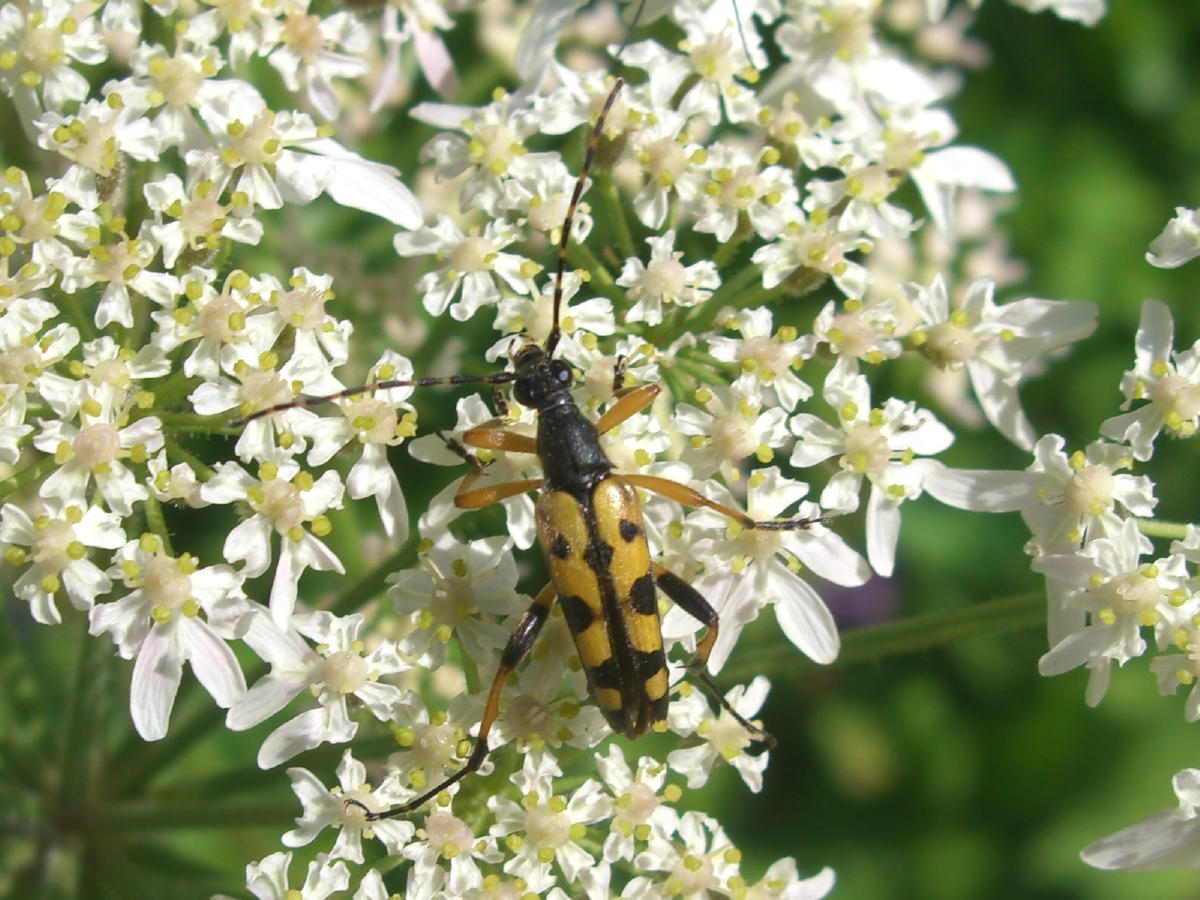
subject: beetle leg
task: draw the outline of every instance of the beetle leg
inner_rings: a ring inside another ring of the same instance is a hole
[[[471,471],[465,475],[455,495],[455,505],[462,509],[476,509],[486,507],[515,495],[539,488],[543,479],[525,479],[472,490],[472,486],[484,473],[486,466],[482,463],[459,442],[437,429],[436,434],[445,442],[447,447],[461,457],[471,467]],[[476,428],[465,433],[463,439],[474,446],[531,452],[524,449],[524,441],[532,443],[533,439],[523,435],[498,429]],[[488,436],[497,438],[491,443],[482,443]]]
[[[719,632],[719,616],[703,595],[681,578],[668,570],[660,564],[654,564],[654,575],[657,585],[673,602],[707,628],[697,647],[696,652],[687,665],[687,672],[697,679],[722,708],[769,749],[776,745],[776,739],[761,727],[748,721],[730,705],[706,671],[706,666]]]
[[[649,406],[661,389],[658,384],[648,383],[628,390],[626,393],[620,395],[616,402],[597,420],[596,425],[597,431],[602,434],[613,429],[622,422]]]
[[[675,481],[655,476],[634,473],[621,475],[631,484],[664,496],[690,507],[711,509],[738,523],[744,528],[775,531],[803,529],[815,524],[824,524],[829,520],[826,516],[770,520],[756,520],[743,511],[711,499],[685,485]]]
[[[501,690],[508,675],[528,653],[546,621],[556,598],[555,588],[551,582],[540,592],[522,617],[503,651],[498,669],[493,680],[472,752],[463,767],[430,790],[402,805],[378,812],[367,811],[365,817],[369,821],[376,821],[402,815],[420,807],[446,789],[479,769],[489,753],[488,734],[498,716]],[[349,800],[345,802],[363,806],[358,801]]]
[[[534,437],[497,427],[491,427],[487,424],[468,429],[462,436],[463,442],[474,447],[489,449],[532,454],[536,454],[536,442]]]
[[[541,478],[519,480],[481,488],[469,489],[482,472],[469,472],[464,478],[454,498],[455,505],[461,509],[479,509],[501,501],[510,497],[540,488],[543,482]]]

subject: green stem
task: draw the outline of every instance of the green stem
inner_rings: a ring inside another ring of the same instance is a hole
[[[87,794],[86,787],[90,768],[86,762],[91,745],[89,724],[94,712],[92,705],[86,699],[95,677],[91,658],[98,641],[88,634],[87,623],[81,618],[77,624],[77,652],[75,656],[76,668],[72,683],[67,691],[65,707],[61,720],[60,747],[57,770],[60,775],[55,808],[60,810],[69,808]]]
[[[585,244],[573,244],[568,251],[570,262],[577,268],[584,268],[591,274],[592,278],[591,286],[593,290],[603,294],[616,302],[624,302],[623,292],[616,286],[614,278],[605,266]],[[583,265],[576,265],[576,260],[581,261]]]
[[[240,433],[240,429],[235,428],[230,424],[234,415],[201,415],[190,413],[154,412],[162,423],[164,430],[175,432],[192,433],[234,435]]]
[[[611,177],[597,178],[604,201],[608,210],[608,219],[616,234],[617,244],[623,256],[627,258],[637,256],[632,235],[618,191]]]
[[[170,437],[164,437],[164,444],[170,462],[184,462],[190,467],[201,482],[206,482],[214,475],[213,470],[205,463]]]
[[[144,785],[183,756],[195,743],[222,729],[221,721],[227,713],[205,694],[202,699],[195,694],[201,689],[193,679],[185,678],[176,699],[171,726],[166,736],[160,741],[148,743],[135,734],[130,734],[111,757],[110,791],[113,797],[120,797],[140,792]]]
[[[165,410],[173,409],[190,391],[196,382],[195,378],[185,375],[181,369],[168,376],[167,380],[154,389],[156,407]],[[154,414],[165,420],[169,413],[156,411]],[[198,417],[202,419],[210,419],[214,417]]]
[[[713,386],[720,385],[727,385],[730,380],[723,377],[711,367],[697,360],[678,355],[675,359],[675,371],[689,374],[699,383]]]
[[[143,509],[149,530],[161,539],[164,551],[167,555],[175,556],[170,539],[169,532],[164,519],[162,507],[156,497],[148,495],[143,504]]]
[[[843,635],[841,652],[834,666],[880,661],[888,658],[955,643],[969,638],[1044,627],[1046,615],[1045,594],[1031,593],[971,605],[966,608],[928,613],[880,625],[852,630]],[[797,658],[795,647],[782,643],[755,651],[753,658],[727,666],[722,674],[740,682],[759,673],[811,672],[817,665]]]
[[[693,393],[676,367],[673,365],[660,367],[659,372],[660,380],[666,387],[674,403],[693,401]]]
[[[0,480],[0,498],[4,498],[25,486],[41,480],[58,466],[53,456],[44,456],[32,464],[14,473],[7,478]]]
[[[1139,530],[1145,535],[1152,538],[1160,538],[1178,540],[1185,540],[1190,523],[1179,523],[1150,519],[1136,519]]]
[[[388,557],[360,579],[333,602],[329,608],[335,615],[342,616],[349,614],[363,607],[370,599],[384,590],[387,576],[406,565],[411,565],[419,537],[412,533],[407,540]]]
[[[728,240],[720,244],[713,256],[713,261],[719,270],[725,267],[735,256],[742,245],[754,231],[745,213],[740,213],[735,231]]]
[[[168,802],[156,801],[151,798],[132,803],[117,804],[103,809],[98,813],[92,826],[97,834],[114,834],[120,832],[150,834],[180,828],[213,827],[227,829],[235,825],[239,828],[250,826],[277,826],[295,817],[297,811],[295,802],[224,802],[217,798],[186,802],[173,801]]]
[[[741,301],[734,302],[733,298],[737,297],[744,292],[750,290],[750,286],[762,276],[757,264],[748,263],[727,280],[703,303],[690,309],[684,326],[691,330],[706,326],[713,320],[715,313],[727,305],[741,307],[748,305]]]
[[[84,342],[95,339],[98,335],[93,320],[85,312],[79,302],[79,294],[55,291],[55,302],[66,314],[68,318],[78,329]]]

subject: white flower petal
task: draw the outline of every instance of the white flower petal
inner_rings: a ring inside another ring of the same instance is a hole
[[[815,590],[777,561],[771,561],[770,597],[775,603],[776,615],[781,628],[790,641],[808,657],[821,664],[831,664],[838,655],[840,640],[836,625],[830,612]]]
[[[143,739],[148,741],[159,740],[166,734],[172,709],[182,674],[182,659],[175,651],[166,628],[153,628],[143,643],[134,666],[130,689],[130,711],[135,728]]]
[[[1164,809],[1134,824],[1120,830],[1085,847],[1080,854],[1084,862],[1098,869],[1149,870],[1176,868],[1193,868],[1200,864],[1200,819],[1184,819],[1178,809]]]
[[[894,571],[895,553],[901,522],[899,503],[891,499],[877,487],[873,487],[868,500],[865,525],[868,560],[877,574],[884,577],[890,577]]]
[[[986,512],[1008,512],[1024,509],[1037,502],[1039,479],[1037,474],[1021,471],[978,470],[954,469],[935,462],[923,480],[924,490],[944,504],[966,510]]]
[[[191,620],[186,623],[186,640],[188,656],[191,667],[197,678],[220,708],[228,708],[246,694],[245,678],[235,656],[227,643],[214,633],[207,623],[199,620]]]

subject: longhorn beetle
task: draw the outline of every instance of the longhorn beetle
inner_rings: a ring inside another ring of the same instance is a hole
[[[542,491],[536,505],[536,527],[552,580],[539,592],[508,641],[493,679],[472,752],[462,768],[409,802],[377,813],[364,808],[366,820],[375,821],[411,812],[480,767],[488,754],[488,735],[499,714],[501,690],[507,676],[528,653],[558,598],[586,674],[588,689],[612,730],[633,739],[667,717],[668,675],[656,596],[659,589],[707,628],[687,668],[741,724],[770,746],[774,739],[736,713],[719,693],[704,669],[720,628],[716,612],[699,592],[650,557],[637,489],[655,492],[690,507],[712,509],[748,529],[781,530],[806,528],[821,519],[804,518],[758,521],[742,511],[710,499],[679,482],[643,474],[615,474],[598,437],[647,407],[661,391],[656,383],[617,392],[617,401],[594,423],[585,417],[570,394],[573,375],[569,364],[553,357],[561,336],[560,317],[567,250],[573,219],[608,113],[624,82],[618,78],[597,117],[568,207],[557,252],[552,328],[543,347],[529,341],[512,355],[512,372],[382,381],[323,396],[304,397],[254,412],[247,421],[291,408],[313,406],[372,391],[403,387],[512,383],[515,400],[537,412],[536,438],[504,429],[497,420],[465,431],[460,443],[444,438],[453,450],[473,465],[453,498],[458,508],[479,509],[532,489]],[[475,448],[537,454],[544,477],[473,488],[484,468],[462,444]]]

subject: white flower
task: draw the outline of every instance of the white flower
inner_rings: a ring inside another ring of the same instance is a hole
[[[725,120],[734,123],[752,121],[759,108],[756,93],[739,79],[752,83],[757,79],[757,72],[743,50],[736,23],[730,20],[734,10],[730,4],[715,3],[706,7],[688,0],[675,6],[673,16],[686,32],[686,38],[680,45],[685,55],[670,54],[654,41],[644,41],[627,46],[622,54],[622,63],[644,69],[649,74],[652,103],[657,108],[671,108],[677,92],[686,82],[689,86],[678,106],[683,114],[701,116],[714,126],[721,124],[723,111]]]
[[[25,409],[24,395],[19,386],[10,384],[0,384],[0,461],[9,466],[15,466],[19,459],[22,451],[21,440],[33,431],[33,426],[24,423]]]
[[[524,141],[540,132],[542,115],[529,107],[530,97],[498,91],[492,103],[482,107],[470,107],[431,103],[420,103],[409,112],[413,118],[440,128],[460,130],[462,134],[443,132],[435,136],[422,150],[422,158],[434,161],[435,176],[441,181],[455,178],[468,171],[459,199],[459,207],[463,209],[481,208],[491,218],[501,213],[498,205],[504,194],[503,183],[506,178],[535,170],[542,165],[558,161],[554,154],[528,154]]]
[[[423,881],[436,880],[443,865],[449,866],[449,873],[445,879],[445,888],[450,896],[465,896],[468,892],[480,889],[484,878],[478,863],[496,864],[504,860],[504,853],[498,849],[494,836],[477,837],[469,824],[448,811],[436,810],[429,813],[423,824],[422,839],[411,842],[404,848],[403,855],[414,863],[411,876]]]
[[[111,103],[96,99],[86,100],[71,116],[48,111],[34,121],[39,133],[38,143],[43,149],[60,155],[74,163],[59,184],[61,191],[83,209],[94,210],[102,200],[110,200],[124,166],[123,156],[143,161],[158,159],[164,145],[162,135],[156,132],[150,120],[144,117],[144,107],[132,100],[126,102],[116,95],[117,100]]]
[[[612,301],[600,296],[572,303],[581,286],[581,279],[577,273],[568,270],[563,277],[559,319],[560,339],[555,356],[585,369],[587,360],[593,356],[598,345],[597,336],[612,336],[616,329]],[[529,341],[544,347],[553,325],[554,275],[550,276],[528,296],[517,295],[502,297],[497,306],[493,328],[505,335],[485,351],[484,358],[490,362],[507,361],[516,349]]]
[[[515,876],[537,878],[549,870],[551,862],[555,862],[567,882],[575,882],[581,870],[595,865],[595,859],[579,845],[587,835],[587,825],[612,815],[611,799],[604,795],[598,782],[589,779],[566,799],[553,792],[553,779],[563,774],[550,753],[532,751],[526,755],[523,768],[509,778],[519,789],[523,802],[519,805],[503,796],[493,795],[487,803],[497,820],[490,833],[499,839],[512,834],[520,837],[519,850],[504,864],[504,871]]]
[[[782,409],[791,410],[812,396],[812,388],[793,371],[814,354],[815,341],[811,335],[799,336],[793,326],[782,326],[772,334],[772,313],[766,306],[740,311],[725,325],[740,332],[741,339],[713,335],[708,340],[709,351],[718,360],[738,363],[743,373],[751,374],[761,387],[765,404],[772,393]]]
[[[213,77],[224,67],[224,59],[217,48],[204,40],[198,29],[189,29],[187,33],[177,35],[174,51],[169,52],[159,44],[140,43],[132,51],[129,61],[132,77],[109,85],[143,107],[148,117],[158,108],[152,119],[154,129],[161,137],[165,145],[180,147],[184,151],[207,146],[211,140],[197,119],[197,112],[218,101],[223,93],[236,88],[233,80],[219,80]]]
[[[188,250],[195,254],[210,254],[218,249],[222,238],[249,245],[259,244],[263,234],[263,224],[251,215],[248,208],[222,201],[211,182],[200,180],[186,190],[181,179],[173,173],[168,173],[161,180],[145,183],[143,190],[147,205],[157,214],[157,222],[149,226],[149,232],[161,248],[164,267],[174,267],[181,254]]]
[[[43,512],[31,518],[25,510],[13,504],[5,504],[0,513],[0,542],[10,545],[5,552],[5,559],[13,566],[32,563],[11,587],[17,597],[30,603],[32,618],[43,624],[61,624],[61,615],[53,599],[62,588],[76,609],[90,609],[98,596],[109,591],[113,585],[104,571],[89,560],[87,547],[114,550],[125,542],[120,517],[94,506],[62,505],[48,501]]]
[[[698,388],[694,396],[699,406],[681,403],[677,405],[674,414],[674,423],[680,434],[688,436],[688,449],[683,458],[693,468],[696,478],[706,478],[719,471],[728,482],[741,478],[738,466],[751,457],[762,463],[771,462],[776,448],[782,447],[789,439],[786,426],[787,412],[776,406],[764,406],[756,384],[744,375],[730,386],[720,385]]]
[[[648,237],[647,242],[651,249],[651,259],[647,264],[635,257],[626,258],[616,284],[626,288],[628,297],[636,302],[626,313],[626,322],[642,321],[650,326],[662,323],[664,306],[689,307],[694,306],[709,298],[720,285],[716,266],[712,261],[702,260],[685,267],[682,262],[683,252],[674,250],[676,234],[674,230],[669,230],[662,235]]]
[[[271,351],[260,354],[254,366],[237,357],[254,349],[255,339],[246,344],[236,344],[232,352],[219,354],[224,358],[235,358],[231,369],[238,381],[221,376],[200,383],[188,397],[199,415],[215,415],[233,410],[244,416],[292,402],[303,392],[320,395],[343,389],[341,383],[333,378],[323,356],[314,360],[295,353],[277,372],[278,357]],[[307,445],[304,438],[316,426],[319,416],[310,409],[297,405],[245,422],[234,449],[237,456],[245,461],[274,459],[281,450],[291,453],[302,453]],[[218,301],[217,314],[229,306]]]
[[[99,218],[88,209],[67,213],[70,204],[78,205],[79,197],[67,195],[75,185],[62,179],[46,179],[44,192],[36,194],[32,191],[29,175],[12,165],[0,174],[4,184],[0,194],[0,229],[3,233],[2,246],[5,252],[3,262],[4,282],[12,281],[12,298],[37,290],[54,281],[58,274],[72,271],[77,264],[76,253],[66,242],[86,247],[94,242],[90,237],[99,226]],[[19,247],[29,247],[31,261],[37,267],[21,266],[15,276],[7,275],[11,265],[10,256]],[[51,316],[47,315],[41,318],[38,326]]]
[[[228,708],[244,695],[246,688],[243,673],[227,641],[241,636],[243,617],[250,611],[240,587],[241,579],[227,565],[198,568],[195,558],[185,553],[177,557],[168,554],[158,538],[149,534],[128,543],[115,555],[110,575],[121,578],[131,591],[115,601],[92,607],[89,632],[94,635],[109,632],[124,659],[136,658],[130,688],[130,713],[136,729],[144,741],[160,740],[166,734],[184,663],[189,662],[197,679],[220,707]]]
[[[403,0],[385,4],[382,10],[380,29],[385,48],[385,59],[370,106],[370,112],[375,113],[387,102],[392,93],[409,89],[408,77],[401,67],[401,50],[411,37],[422,72],[431,86],[442,96],[453,96],[457,91],[458,83],[452,59],[438,31],[451,29],[454,24],[445,7],[437,0]]]
[[[552,160],[534,168],[520,167],[503,181],[501,205],[505,211],[519,215],[530,229],[545,235],[549,244],[556,245],[561,241],[561,232],[577,178],[561,160]],[[585,242],[592,229],[593,219],[585,201],[576,204],[572,225],[571,242],[578,244]]]
[[[363,451],[346,476],[346,487],[351,498],[358,500],[373,496],[386,534],[391,542],[400,543],[407,539],[409,531],[408,512],[399,480],[387,457],[387,448],[398,444],[415,433],[415,414],[408,403],[402,401],[412,393],[411,386],[359,393],[339,401],[342,415],[338,417],[323,417],[312,423],[310,432],[313,442],[308,458],[309,465],[323,465],[349,442],[356,441]],[[412,376],[412,362],[388,350],[369,374],[367,384],[390,380],[409,380]]]
[[[240,82],[237,89],[227,91],[220,101],[200,110],[210,130],[221,144],[219,152],[193,151],[186,155],[187,164],[198,176],[214,183],[220,195],[228,186],[244,193],[250,205],[271,209],[280,208],[284,202],[305,203],[326,192],[336,203],[370,213],[407,228],[418,228],[423,220],[416,198],[391,167],[367,160],[330,139],[305,115],[287,110],[278,112],[268,109],[262,97],[250,86]]]
[[[379,677],[405,671],[411,667],[400,659],[393,642],[382,640],[367,654],[359,635],[365,618],[360,614],[339,618],[326,611],[293,615],[288,630],[281,629],[263,607],[256,607],[243,640],[271,667],[271,672],[260,679],[230,709],[225,722],[231,730],[245,730],[275,714],[306,689],[315,700],[315,705],[276,728],[264,741],[257,756],[260,768],[270,768],[323,743],[347,743],[357,732],[357,723],[349,718],[351,697],[382,721],[389,721],[393,704],[405,697],[403,691]],[[301,638],[307,638],[316,647],[315,651]]]
[[[1107,10],[1106,0],[1011,0],[1015,5],[1023,7],[1034,13],[1039,13],[1048,9],[1063,19],[1080,22],[1085,25],[1095,25],[1103,17]]]
[[[435,224],[410,233],[398,233],[394,240],[395,250],[402,256],[436,254],[441,262],[438,270],[422,276],[416,287],[423,296],[423,305],[431,315],[440,316],[448,309],[455,320],[466,321],[482,306],[497,304],[501,297],[501,284],[520,294],[530,294],[531,278],[541,269],[537,264],[516,254],[501,251],[522,236],[516,227],[503,221],[489,221],[482,234],[475,230],[465,233],[449,218],[442,215]]]
[[[740,888],[744,888],[738,866],[740,856],[716,820],[696,810],[682,813],[676,837],[670,840],[651,839],[648,848],[636,857],[634,865],[637,871],[645,873],[663,873],[658,876],[662,880],[648,896],[665,894],[707,900],[714,895],[725,896],[734,891],[732,880],[738,879]]]
[[[697,789],[706,783],[718,760],[723,760],[733,766],[751,791],[757,793],[762,790],[762,778],[768,763],[768,750],[752,755],[744,752],[760,740],[759,736],[749,730],[723,707],[715,717],[702,691],[692,690],[672,703],[668,715],[668,723],[672,730],[686,737],[695,735],[702,739],[700,744],[671,751],[666,759],[671,768],[686,777],[689,788]],[[735,686],[724,698],[741,717],[751,722],[761,708],[770,689],[770,682],[762,675],[755,677],[749,686]]]
[[[157,417],[147,416],[124,425],[122,415],[105,396],[105,402],[90,398],[79,404],[79,426],[59,420],[41,420],[42,430],[33,440],[39,450],[53,455],[58,466],[42,483],[39,492],[42,497],[83,506],[86,502],[89,487],[93,482],[109,508],[123,517],[131,514],[134,504],[146,499],[148,493],[139,476],[135,475],[123,460],[140,465],[163,446],[162,423]]]
[[[1200,210],[1195,210],[1184,207],[1176,207],[1175,217],[1170,220],[1160,235],[1151,242],[1149,251],[1146,255],[1146,260],[1153,265],[1163,268],[1175,268],[1200,255]]]
[[[701,538],[693,542],[694,552],[706,561],[706,572],[694,585],[721,617],[721,629],[710,658],[709,669],[717,672],[727,658],[742,628],[768,604],[775,604],[779,626],[797,648],[818,663],[827,664],[836,658],[840,642],[834,619],[817,592],[798,573],[803,564],[820,577],[848,587],[865,583],[871,573],[866,561],[831,530],[817,521],[803,529],[783,530],[749,529],[730,525],[721,514],[703,509],[688,517],[696,526],[723,533],[723,538]],[[808,486],[783,477],[775,466],[756,471],[748,480],[747,513],[757,521],[776,519],[805,495]],[[689,634],[697,628],[695,621],[676,606],[664,616],[664,634],[670,638]],[[805,502],[793,513],[797,517],[814,517],[820,512],[815,504]]]
[[[88,255],[64,272],[61,282],[64,291],[75,293],[95,284],[105,285],[93,318],[97,327],[103,329],[114,323],[132,329],[134,318],[133,297],[143,297],[163,307],[170,307],[180,292],[180,280],[172,274],[157,271],[153,261],[159,249],[152,235],[151,226],[147,221],[136,238],[119,235],[108,245],[90,240]]]
[[[291,0],[279,11],[284,14],[265,20],[263,32],[263,44],[276,46],[267,54],[267,60],[279,73],[287,89],[297,93],[302,87],[314,109],[325,119],[335,119],[339,106],[332,78],[355,78],[367,70],[367,63],[363,57],[370,41],[370,36],[363,24],[350,12],[336,12],[324,18],[306,13],[310,3],[305,0]]]
[[[70,0],[34,0],[28,3],[7,3],[0,7],[0,56],[11,57],[12,62],[0,66],[0,80],[9,96],[14,98],[18,111],[17,119],[26,123],[40,110],[42,101],[49,109],[61,109],[67,102],[84,100],[88,92],[88,79],[75,68],[75,64],[97,65],[107,57],[107,48],[98,35],[94,18]]]
[[[951,310],[944,280],[938,274],[927,288],[917,284],[905,284],[905,292],[921,321],[910,336],[930,362],[945,368],[966,367],[977,399],[987,419],[1010,441],[1030,451],[1037,437],[1020,405],[1018,386],[1031,372],[1036,360],[1092,333],[1098,311],[1094,304],[1078,301],[1053,301],[1028,297],[999,307],[993,303],[995,284],[990,278],[979,279],[970,285],[960,309]]]
[[[667,218],[672,195],[687,203],[696,199],[707,179],[703,166],[709,153],[688,137],[685,117],[675,110],[664,108],[656,111],[656,117],[629,136],[631,154],[636,160],[646,182],[631,203],[641,223],[651,229],[658,230]]]
[[[766,165],[751,156],[745,149],[731,145],[715,144],[709,148],[702,170],[705,181],[692,196],[688,205],[694,209],[697,219],[694,227],[698,231],[712,233],[721,244],[731,240],[740,223],[747,221],[757,235],[764,240],[775,239],[784,229],[785,223],[798,217],[797,201],[799,196],[793,173],[787,168],[777,165]],[[767,152],[762,154],[763,159],[772,160],[778,158],[778,153]]]
[[[786,900],[820,900],[830,894],[833,889],[835,881],[835,872],[827,866],[811,878],[800,880],[795,861],[789,856],[772,863],[758,883],[749,886],[749,895]]]
[[[1193,868],[1200,864],[1200,818],[1196,815],[1200,800],[1200,769],[1185,769],[1173,776],[1172,784],[1180,805],[1174,809],[1164,809],[1134,824],[1120,830],[1085,847],[1080,854],[1084,862],[1099,869],[1152,870],[1184,868]]]
[[[833,300],[825,304],[814,322],[812,335],[818,346],[824,344],[837,358],[836,366],[848,372],[858,372],[860,361],[873,365],[898,357],[904,348],[895,335],[898,325],[895,303],[887,300],[867,305],[856,299],[847,299],[841,306]]]
[[[343,487],[336,473],[328,470],[316,481],[289,458],[278,462],[263,462],[258,469],[259,477],[255,478],[233,462],[219,463],[213,476],[201,489],[201,498],[213,504],[244,503],[252,513],[228,533],[222,553],[229,562],[245,562],[242,572],[249,579],[266,573],[271,561],[271,533],[280,534],[281,547],[268,603],[276,623],[285,629],[295,607],[299,579],[306,568],[343,573],[344,569],[340,561],[318,537],[329,533],[332,527],[325,513],[330,507],[341,507]]]
[[[636,772],[631,770],[617,742],[608,744],[608,755],[595,755],[597,772],[613,797],[613,817],[604,845],[603,857],[606,862],[632,861],[637,847],[654,835],[666,841],[677,827],[679,814],[668,801],[669,790],[665,791],[668,768],[659,760],[646,756],[639,758]]]
[[[844,177],[833,179],[812,179],[808,185],[808,195],[805,200],[806,209],[841,210],[837,225],[842,231],[867,235],[873,238],[893,237],[904,240],[917,226],[910,211],[888,202],[888,198],[902,183],[900,175],[889,169],[886,163],[874,161],[859,154],[849,154],[838,161],[838,168],[844,172]]]
[[[516,591],[518,573],[509,538],[497,537],[459,544],[448,531],[437,536],[434,545],[418,554],[419,567],[394,573],[388,577],[388,595],[400,615],[413,617],[416,626],[402,641],[404,652],[425,668],[434,669],[445,663],[445,647],[452,639],[459,642],[466,657],[480,664],[495,657],[508,640],[508,631],[499,624],[500,618],[523,610],[530,600]]]
[[[1064,602],[1088,613],[1086,623],[1060,640],[1039,661],[1039,672],[1045,676],[1058,675],[1084,664],[1091,670],[1085,698],[1089,706],[1096,706],[1106,693],[1112,661],[1121,664],[1144,653],[1147,645],[1140,631],[1146,625],[1162,632],[1160,643],[1169,643],[1174,619],[1171,602],[1186,585],[1187,575],[1184,559],[1179,554],[1144,565],[1140,558],[1154,549],[1151,541],[1139,532],[1136,521],[1129,519],[1114,537],[1095,539],[1076,553],[1049,554],[1033,560],[1032,569],[1065,584]]]
[[[222,372],[236,373],[245,368],[259,368],[264,355],[276,341],[282,324],[276,315],[251,315],[265,306],[266,296],[278,282],[270,278],[253,279],[240,269],[231,272],[219,290],[215,285],[216,271],[193,266],[181,279],[183,293],[189,302],[187,306],[169,311],[151,313],[158,326],[152,341],[164,355],[193,340],[197,343],[181,366],[184,374],[212,384],[220,382]],[[241,401],[231,384],[229,395],[223,390],[208,394],[213,388],[193,392],[192,398],[204,397],[215,404],[219,397],[225,403],[211,408],[211,413],[224,412]],[[249,383],[252,374],[243,373],[241,377]],[[293,399],[289,392],[282,400]]]
[[[1128,516],[1151,517],[1156,503],[1152,483],[1148,477],[1119,473],[1133,464],[1129,448],[1101,441],[1092,442],[1084,451],[1076,451],[1068,457],[1064,449],[1065,440],[1059,435],[1046,435],[1039,440],[1034,449],[1035,459],[1027,471],[1038,477],[1037,502],[1020,511],[1033,536],[1026,552],[1055,552],[1065,546],[1080,546],[1097,537],[1115,537]]]
[[[1143,406],[1105,421],[1099,427],[1102,435],[1131,445],[1135,459],[1148,460],[1153,455],[1153,442],[1164,427],[1179,437],[1188,437],[1194,434],[1200,417],[1200,340],[1187,350],[1173,350],[1174,326],[1169,308],[1159,300],[1147,299],[1143,304],[1139,326],[1135,341],[1135,368],[1125,371],[1120,384],[1126,399],[1121,408],[1127,409],[1134,400],[1149,400]]]
[[[304,883],[298,888],[289,887],[292,883],[288,874],[292,859],[291,851],[278,851],[246,866],[246,888],[259,900],[325,900],[334,894],[349,889],[350,875],[345,863],[339,859],[331,864],[328,856],[324,854],[309,862]],[[213,900],[232,900],[221,895]]]
[[[798,438],[791,459],[792,466],[811,467],[836,454],[840,469],[827,483],[820,498],[821,507],[836,513],[848,513],[858,509],[864,477],[872,484],[866,510],[867,555],[875,572],[886,577],[892,575],[900,526],[900,504],[920,496],[932,462],[914,458],[914,454],[929,455],[943,452],[953,441],[953,434],[928,411],[917,409],[916,404],[889,397],[879,408],[870,407],[870,387],[865,375],[846,373],[836,366],[828,375],[822,395],[838,416],[839,429],[810,414],[798,414],[789,425]]]
[[[864,266],[846,257],[851,254],[870,247],[870,243],[861,233],[842,231],[836,221],[823,212],[804,217],[796,207],[789,211],[790,218],[773,241],[755,250],[752,260],[763,268],[763,288],[774,288],[790,277],[797,281],[800,287],[810,289],[827,276],[832,278],[840,291],[851,299],[861,299],[869,284],[869,275]]]
[[[308,769],[288,768],[294,792],[302,805],[302,815],[295,820],[297,827],[281,836],[285,846],[296,847],[307,845],[328,825],[339,829],[336,841],[329,855],[330,859],[344,859],[359,865],[363,863],[362,838],[378,837],[390,854],[399,854],[416,831],[413,823],[402,818],[392,818],[372,822],[366,819],[366,812],[380,812],[391,807],[391,799],[380,792],[373,792],[366,780],[366,768],[346,750],[338,766],[337,776],[340,787],[329,791]]]

